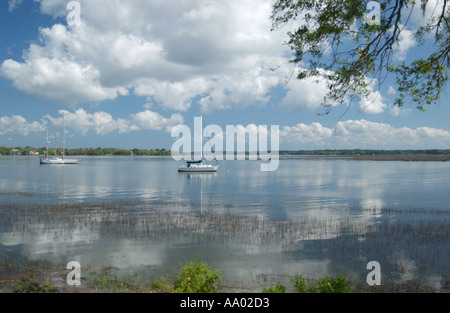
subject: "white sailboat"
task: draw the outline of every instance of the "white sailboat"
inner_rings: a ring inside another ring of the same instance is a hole
[[[220,166],[220,165],[203,164],[203,163],[202,159],[198,161],[187,161],[187,164],[178,168],[178,172],[217,172],[217,171]]]
[[[63,142],[62,152],[62,156],[60,157],[54,157],[50,158],[48,154],[48,132],[47,135],[47,154],[45,158],[41,158],[40,160],[40,164],[42,165],[59,164],[65,165],[66,164],[78,164],[78,160],[74,159],[66,159],[65,156],[65,129],[64,114],[63,112],[62,122]]]
[[[186,161],[186,165],[182,166],[178,168],[178,172],[192,172],[196,173],[207,172],[217,172],[217,171],[220,166],[218,163],[217,165],[205,164],[203,162],[203,144],[202,142],[201,154],[201,158],[198,160],[190,161]],[[201,135],[203,139],[203,133],[202,118],[201,121],[201,127],[200,125]]]

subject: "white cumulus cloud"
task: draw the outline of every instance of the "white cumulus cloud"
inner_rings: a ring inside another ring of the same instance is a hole
[[[413,47],[417,45],[417,43],[414,37],[414,32],[405,28],[403,28],[400,33],[399,36],[398,41],[396,46],[394,46],[394,57],[396,60],[403,61],[405,60],[407,52]]]
[[[365,120],[349,120],[342,122],[338,122],[334,128],[328,128],[318,123],[305,124],[301,123],[292,127],[283,127],[280,131],[280,138],[282,142],[296,145],[298,149],[307,144],[311,144],[316,148],[340,148],[349,149],[353,148],[376,149],[411,149],[438,148],[447,149],[450,145],[450,133],[446,130],[424,127],[414,129],[406,127],[401,127],[397,128],[385,123],[378,123]]]
[[[44,131],[47,124],[44,121],[40,122],[35,121],[33,122],[28,122],[24,117],[17,115],[12,116],[6,116],[0,117],[0,135],[4,135],[10,133],[15,133],[19,134],[23,136],[28,136],[30,133]]]
[[[80,25],[70,26],[63,23],[40,29],[39,42],[31,44],[24,54],[22,60],[6,59],[1,64],[0,72],[20,91],[43,100],[69,105],[115,99],[119,96],[133,94],[148,97],[150,103],[156,103],[162,108],[182,112],[186,111],[199,98],[202,112],[266,103],[271,89],[280,83],[282,73],[270,70],[286,61],[284,54],[287,48],[283,44],[284,37],[278,33],[270,31],[271,23],[269,18],[273,1],[267,0],[230,1],[226,0],[169,1],[131,0],[124,1],[108,0],[89,1],[80,0]],[[40,4],[41,13],[60,18],[68,14],[66,0],[34,0]]]
[[[161,130],[170,132],[171,127],[184,123],[181,114],[174,114],[169,118],[165,118],[159,114],[148,110],[134,114],[131,114],[128,119],[120,118],[114,118],[111,114],[104,112],[100,112],[88,113],[83,109],[79,109],[74,112],[60,111],[60,114],[64,113],[64,119],[66,128],[80,132],[85,136],[89,131],[93,131],[98,135],[104,135],[115,132],[122,134],[133,132],[149,130]],[[62,125],[62,117],[54,117],[47,115],[44,117],[49,120],[52,125],[59,127]]]

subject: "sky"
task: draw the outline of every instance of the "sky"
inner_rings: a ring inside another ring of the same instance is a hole
[[[215,124],[225,130],[227,125],[279,125],[279,145],[281,150],[341,149],[450,149],[450,99],[446,88],[439,102],[427,108],[426,114],[410,103],[399,109],[393,105],[397,93],[394,77],[387,79],[378,91],[375,86],[369,99],[333,107],[329,115],[319,115],[325,111],[320,102],[327,89],[322,82],[295,80],[296,65],[289,62],[292,55],[286,43],[288,29],[271,30],[270,16],[274,0],[78,0],[79,6],[66,7],[70,0],[4,0],[0,5],[0,146],[22,146],[45,147],[47,129],[51,146],[61,146],[61,116],[64,111],[66,130],[66,148],[115,147],[125,149],[170,149],[176,139],[171,136],[172,127],[185,124],[193,129],[194,117],[203,116],[203,126]],[[393,59],[397,62],[412,60],[425,51],[413,41],[411,29],[405,27]],[[424,14],[418,9],[413,12],[411,25],[422,23],[433,14],[431,8]],[[442,0],[428,1],[428,8],[438,7]]]

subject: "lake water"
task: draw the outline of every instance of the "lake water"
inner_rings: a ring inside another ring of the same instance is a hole
[[[83,266],[110,266],[123,270],[152,272],[156,276],[196,257],[221,270],[229,284],[255,285],[282,279],[284,274],[302,273],[312,279],[337,273],[365,282],[368,271],[365,267],[369,261],[379,261],[384,279],[394,282],[418,281],[437,288],[445,288],[450,276],[449,262],[450,162],[357,161],[325,158],[302,158],[282,159],[276,172],[261,172],[259,161],[223,161],[219,172],[212,174],[177,173],[180,164],[167,157],[81,157],[77,166],[40,166],[38,158],[2,156],[0,160],[0,256],[12,255],[17,258],[46,259],[65,264],[76,260]],[[55,210],[52,205],[68,208]],[[83,212],[80,204],[90,209]]]

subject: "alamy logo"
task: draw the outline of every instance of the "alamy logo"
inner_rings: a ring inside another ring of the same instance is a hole
[[[367,275],[367,279],[366,280],[368,285],[373,286],[377,286],[381,285],[381,267],[379,263],[375,261],[372,261],[367,264],[367,270],[371,270],[371,272]]]
[[[381,7],[379,2],[375,1],[369,1],[367,5],[367,10],[369,11],[365,16],[365,22],[370,25],[380,25],[381,23]]]
[[[75,26],[80,24],[81,22],[81,6],[79,2],[77,1],[71,1],[67,4],[66,9],[71,12],[69,12],[66,19],[69,26]]]
[[[75,261],[72,261],[67,264],[67,269],[73,270],[67,275],[67,284],[70,286],[77,286],[81,285],[81,267],[80,263]]]
[[[177,161],[186,160],[191,160],[193,154],[195,159],[200,159],[204,158],[208,161],[217,160],[223,160],[225,155],[226,160],[254,160],[271,161],[260,165],[260,170],[264,172],[277,170],[279,163],[279,125],[272,125],[269,131],[266,125],[257,126],[252,124],[245,127],[241,125],[227,125],[225,134],[219,125],[209,125],[203,129],[201,117],[194,117],[194,136],[192,137],[191,129],[185,125],[179,125],[172,128],[171,137],[178,138],[172,146],[171,152],[173,159]],[[270,153],[269,151],[268,138],[270,134]],[[203,145],[203,138],[210,139]],[[224,151],[224,142],[226,149]]]

